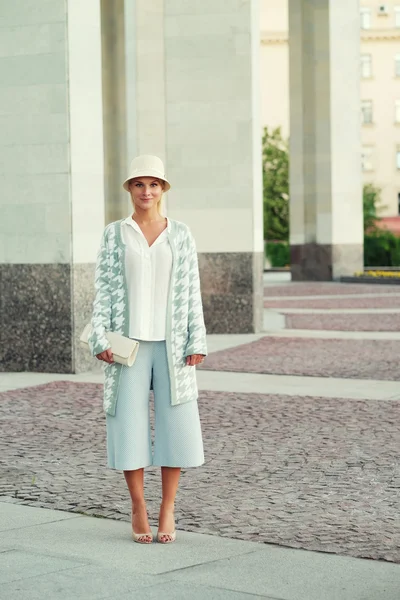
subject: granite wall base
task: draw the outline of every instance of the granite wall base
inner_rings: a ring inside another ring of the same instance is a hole
[[[101,371],[101,364],[80,346],[79,337],[85,325],[91,318],[94,295],[95,264],[1,264],[0,269],[0,372],[15,372],[22,371],[56,373],[78,373],[88,371]],[[205,321],[208,333],[253,333],[262,331],[263,303],[263,253],[211,253],[199,255],[199,264]]]
[[[71,301],[71,268],[69,264],[1,264],[0,269],[0,371],[19,371],[69,373],[73,372]]]
[[[95,268],[95,264],[75,264],[73,268],[73,356],[74,373],[79,373],[89,371],[101,372],[101,364],[96,358],[92,357],[88,350],[80,345],[79,338],[86,324],[90,321],[92,314],[94,296],[95,292],[94,288]]]
[[[359,244],[351,244],[335,245],[310,243],[308,244],[291,246],[291,272],[293,281],[326,281],[339,280],[341,276],[352,275],[356,272],[363,270],[363,245]]]
[[[22,371],[56,373],[77,373],[87,371],[101,371],[101,365],[79,344],[79,336],[85,324],[90,320],[94,295],[94,264],[79,264],[72,267],[68,264],[1,264],[0,269],[0,372],[18,372]]]
[[[253,333],[262,331],[263,313],[263,265],[264,257],[262,253],[207,253],[199,254],[199,264],[204,316],[208,334],[227,333]]]

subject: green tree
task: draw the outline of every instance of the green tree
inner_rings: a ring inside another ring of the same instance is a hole
[[[384,207],[381,203],[381,189],[370,183],[364,185],[363,192],[364,226],[364,263],[366,266],[383,267],[395,267],[400,266],[400,238],[385,227],[379,227],[380,218],[379,214]]]
[[[274,240],[287,241],[289,237],[289,159],[288,142],[282,138],[281,129],[280,127],[270,130],[265,126],[262,138],[263,187],[264,213],[264,238],[268,240]]]
[[[364,225],[364,234],[371,233],[377,230],[377,223],[380,219],[378,213],[382,210],[380,193],[381,195],[381,189],[373,184],[369,183],[363,186],[363,203]]]
[[[281,128],[270,129],[265,126],[262,139],[263,187],[264,215],[264,238],[268,240],[287,241],[289,237],[289,162],[288,141],[282,138]],[[373,184],[369,183],[363,186],[363,199],[364,233],[372,234],[378,230],[377,224],[380,219],[379,212],[384,208],[381,204],[381,189]]]

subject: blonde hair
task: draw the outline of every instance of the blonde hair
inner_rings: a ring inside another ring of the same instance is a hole
[[[162,212],[163,206],[163,198],[165,187],[165,182],[162,180],[158,179],[163,190],[163,192],[161,195],[160,201],[158,202],[157,207],[158,213],[161,215],[159,216],[164,216]]]

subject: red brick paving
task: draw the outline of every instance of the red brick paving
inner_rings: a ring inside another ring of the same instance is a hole
[[[341,294],[363,294],[367,293],[382,294],[400,293],[400,289],[398,285],[374,284],[351,284],[331,282],[290,282],[285,284],[267,285],[264,288],[264,295],[266,299],[272,296],[291,296]]]
[[[400,291],[399,286],[389,285],[381,286],[341,284],[333,283],[293,283],[286,286],[265,287],[264,307],[279,311],[286,316],[286,329],[297,329],[347,331],[400,331],[400,314],[395,313],[343,314],[328,313],[324,314],[295,314],[285,311],[285,309],[297,308],[314,309],[372,309],[391,308],[400,309]],[[365,298],[359,297],[359,293],[375,293],[374,297]],[[340,294],[352,294],[351,298],[341,298],[336,296]],[[302,294],[315,296],[310,298],[300,298]],[[330,298],[321,298],[320,295],[330,295]],[[274,300],[269,298],[272,296],[281,296]],[[290,299],[286,296],[295,296]]]
[[[176,524],[179,529],[321,551],[400,562],[400,471],[398,457],[400,434],[400,403],[293,397],[270,395],[202,392],[199,401],[205,448],[206,463],[201,468],[183,470],[176,505]],[[23,504],[98,515],[130,521],[130,502],[122,472],[106,468],[105,421],[101,406],[102,389],[100,385],[56,382],[0,394],[0,413],[3,435],[0,440],[0,494],[4,500]],[[159,468],[146,469],[146,496],[151,524],[156,526],[160,496]]]
[[[384,340],[360,340],[265,337],[256,341],[229,349],[212,353],[207,356],[203,365],[196,368],[206,370],[289,375],[299,375],[325,377],[388,380],[400,380],[400,341]]]
[[[286,314],[286,329],[318,330],[345,331],[387,332],[400,331],[400,314],[378,314],[374,315],[368,314],[355,314],[351,315],[341,314]]]
[[[273,309],[280,308],[299,308],[322,309],[368,309],[391,308],[396,308],[400,310],[400,296],[388,295],[382,295],[372,298],[362,298],[355,296],[351,298],[335,298],[325,299],[316,297],[312,299],[306,299],[296,298],[296,299],[264,300],[264,307]]]

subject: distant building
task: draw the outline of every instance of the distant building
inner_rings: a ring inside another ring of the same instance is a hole
[[[400,214],[400,0],[391,0],[383,3],[376,0],[360,0],[360,70],[361,98],[360,115],[362,126],[362,167],[364,183],[372,182],[382,188],[382,216],[396,216]],[[288,38],[288,0],[261,0],[261,69],[262,91],[262,126],[281,126],[284,135],[289,136],[289,61]]]

